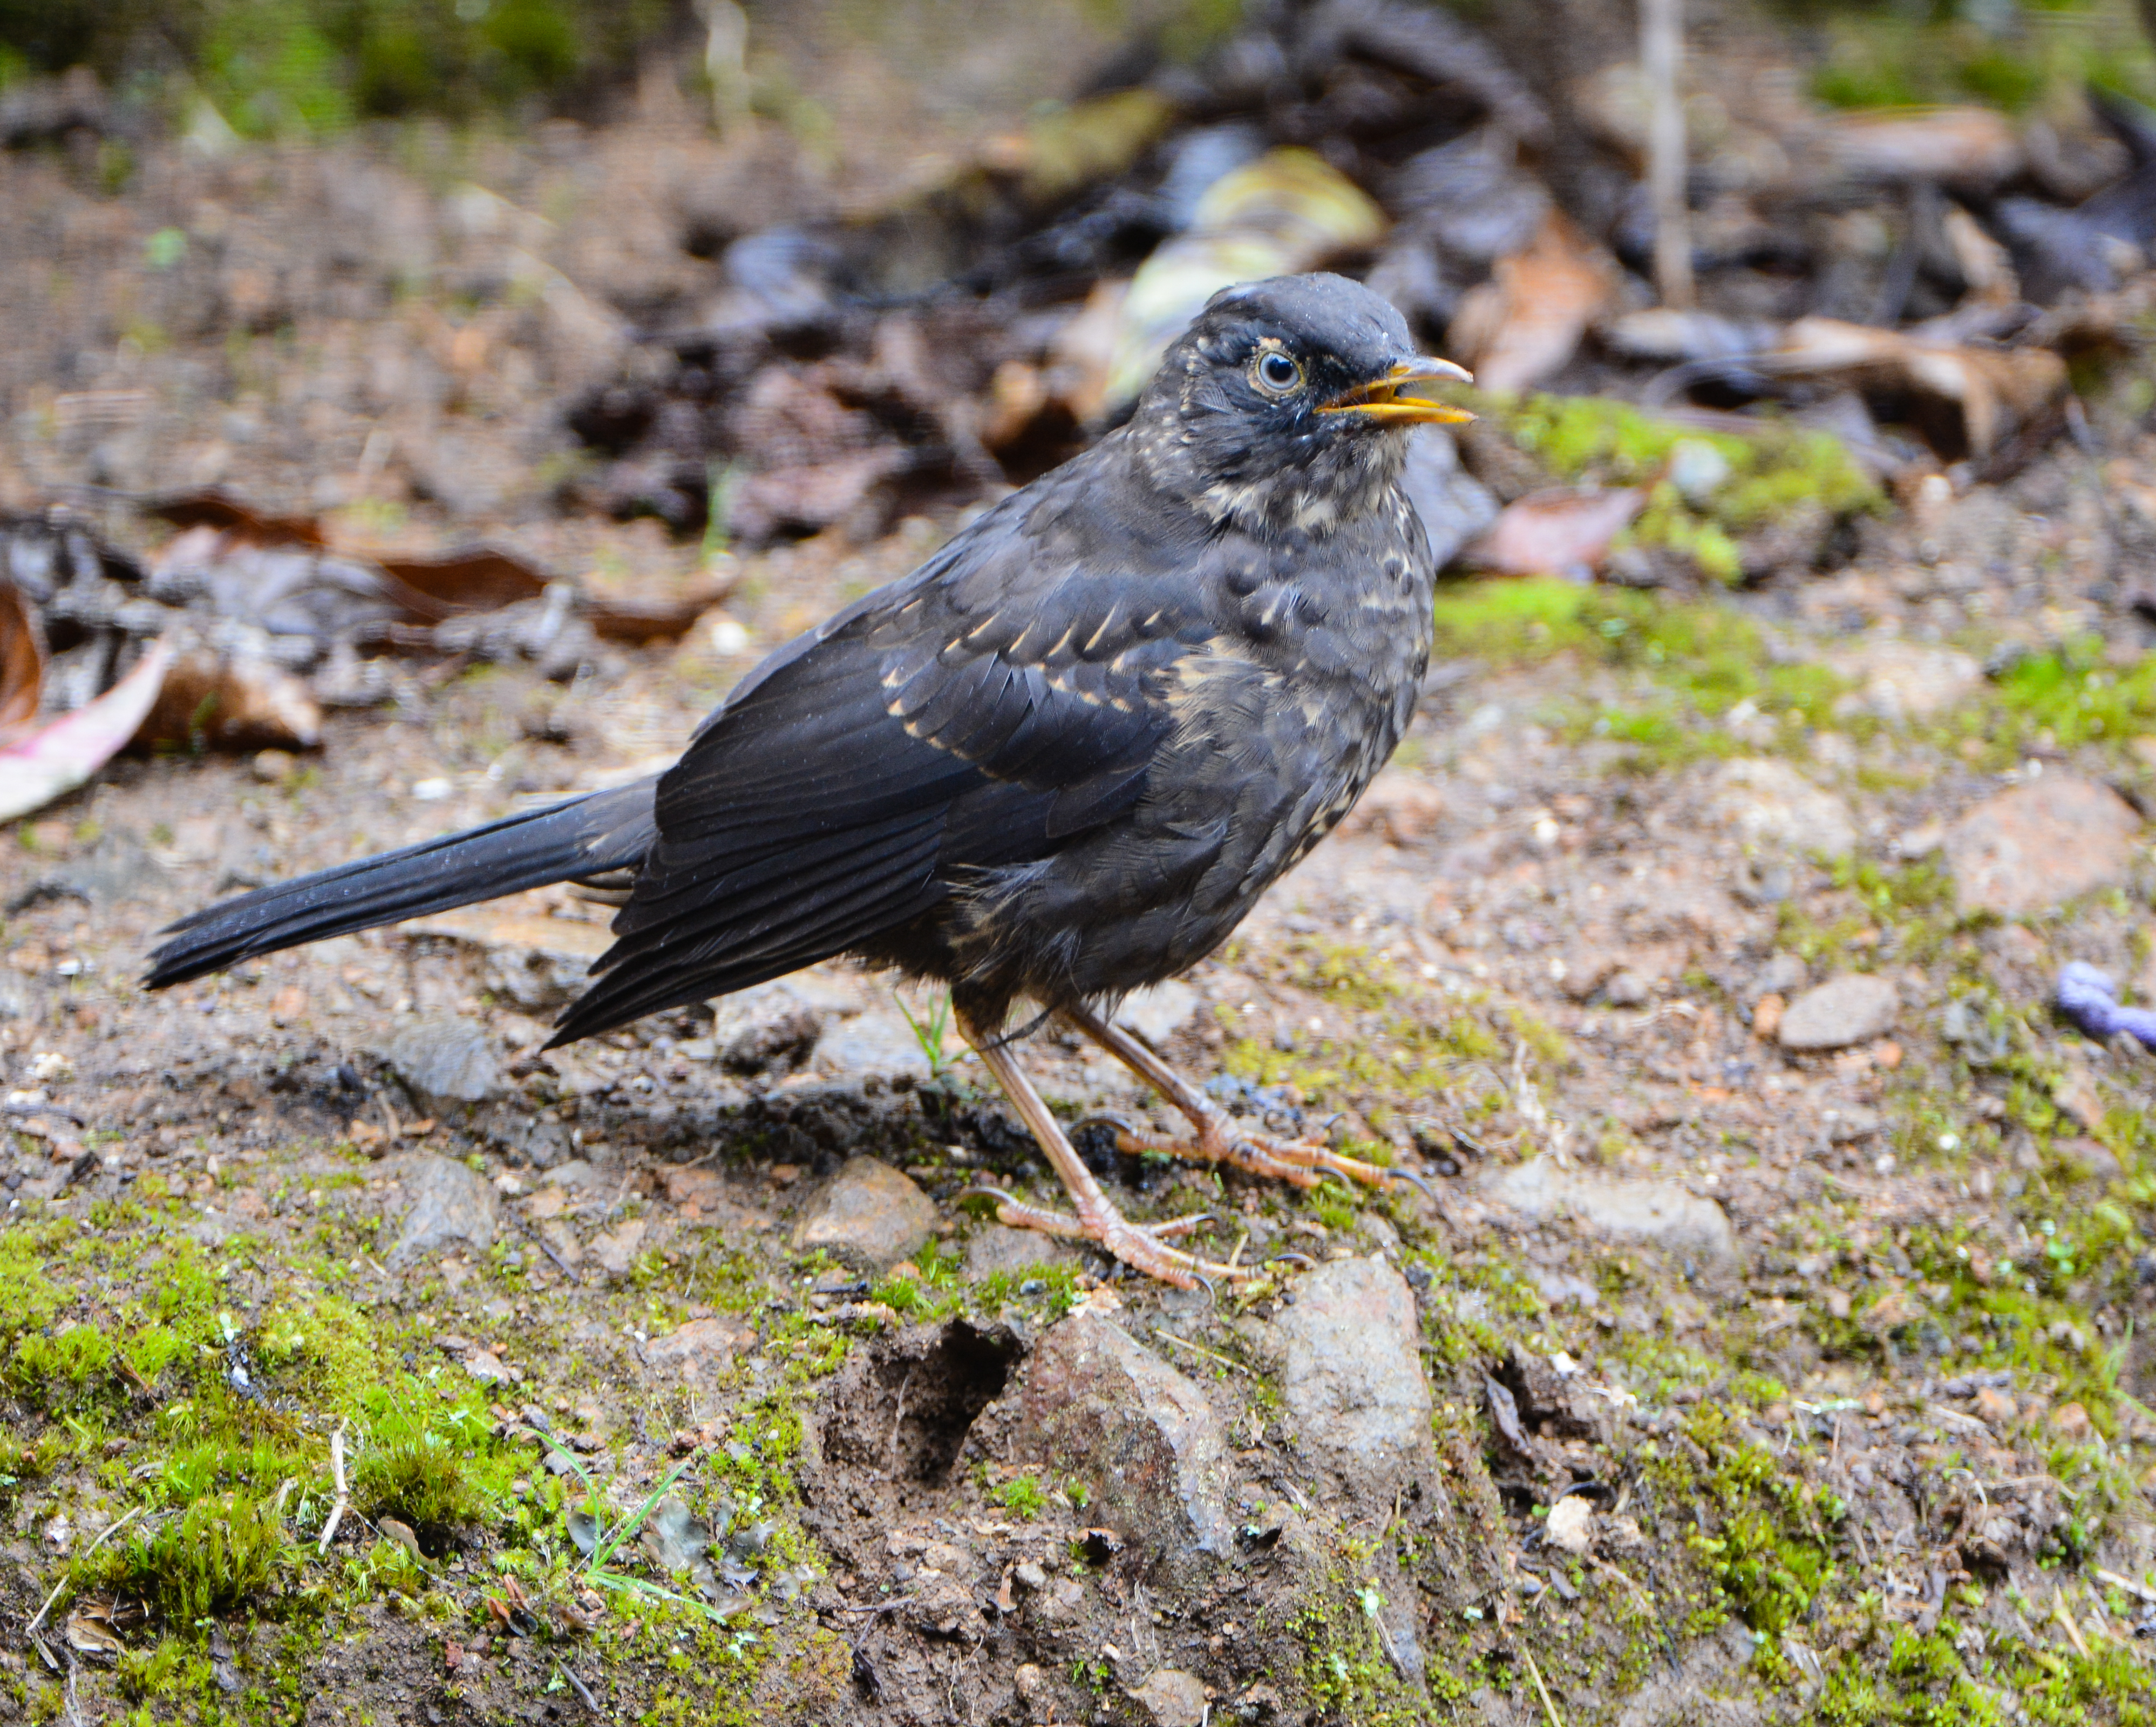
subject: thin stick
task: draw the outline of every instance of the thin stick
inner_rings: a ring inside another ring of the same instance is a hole
[[[588,1711],[594,1715],[600,1714],[601,1711],[593,1694],[583,1682],[566,1664],[557,1668]]]
[[[1563,1723],[1555,1708],[1531,1653],[1523,1647],[1521,1652],[1551,1727],[1563,1727]]]
[[[2114,1572],[2099,1567],[2093,1569],[2093,1575],[2101,1581],[2118,1588],[2147,1602],[2156,1603],[2156,1590]]]
[[[1155,1328],[1153,1334],[1166,1342],[1177,1345],[1245,1375],[1250,1375],[1251,1370],[1229,1357],[1195,1344],[1160,1328]]]
[[[349,1504],[349,1492],[346,1476],[344,1444],[345,1424],[341,1422],[332,1436],[331,1451],[336,1497],[322,1531],[318,1545],[318,1555],[325,1557]]]
[[[2087,1660],[2090,1656],[2089,1649],[2082,1634],[2067,1607],[2062,1591],[2054,1596],[2053,1616],[2064,1630],[2075,1649],[2082,1659]]]
[[[121,1529],[142,1514],[143,1507],[136,1507],[102,1531],[84,1552],[82,1557],[86,1559]],[[48,1596],[38,1613],[25,1628],[24,1635],[33,1637],[66,1586],[67,1579],[64,1575]]]
[[[1661,302],[1673,308],[1689,308],[1695,300],[1686,184],[1686,152],[1684,116],[1677,83],[1682,54],[1681,0],[1640,0],[1640,60],[1649,112],[1647,178],[1656,223],[1653,266]]]

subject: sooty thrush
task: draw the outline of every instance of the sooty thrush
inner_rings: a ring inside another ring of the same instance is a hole
[[[1414,353],[1399,312],[1352,280],[1315,274],[1224,290],[1171,350],[1127,426],[994,506],[915,571],[772,654],[707,717],[676,764],[655,778],[257,891],[180,920],[151,957],[151,986],[171,984],[270,951],[558,881],[611,882],[627,894],[590,988],[564,1012],[549,1047],[774,978],[837,954],[949,986],[957,1023],[1034,1134],[1075,1200],[1075,1218],[996,1195],[1004,1222],[1091,1239],[1130,1265],[1176,1284],[1227,1272],[1169,1244],[1193,1220],[1142,1227],[1116,1212],[1019,1065],[1003,1030],[1020,997],[1055,1012],[1125,1064],[1192,1122],[1194,1142],[1124,1134],[1124,1145],[1172,1151],[1308,1185],[1322,1169],[1377,1185],[1386,1172],[1317,1144],[1248,1135],[1104,1011],[1125,992],[1178,974],[1219,947],[1263,892],[1347,813],[1408,725],[1431,640],[1434,573],[1422,528],[1399,484],[1411,427],[1469,416],[1405,391],[1466,373]]]

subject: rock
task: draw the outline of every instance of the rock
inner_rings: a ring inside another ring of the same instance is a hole
[[[1592,1539],[1593,1508],[1581,1495],[1568,1494],[1551,1508],[1544,1526],[1544,1539],[1548,1545],[1562,1551],[1576,1555],[1586,1553]]]
[[[459,909],[420,920],[409,927],[416,932],[455,940],[476,950],[486,986],[528,1013],[547,1011],[563,1005],[588,985],[590,964],[611,945],[612,937],[605,924],[566,918],[531,916],[482,907]]]
[[[1193,987],[1178,980],[1172,979],[1127,995],[1116,1014],[1114,1022],[1158,1051],[1198,1012],[1201,998]]]
[[[2018,1411],[2015,1401],[2010,1394],[1994,1387],[1985,1386],[1977,1391],[1974,1401],[1976,1414],[1995,1431],[2003,1431],[2010,1427],[2017,1418]]]
[[[1768,994],[1760,998],[1752,1013],[1752,1029],[1754,1036],[1763,1041],[1775,1038],[1786,1009],[1786,1003],[1780,995]]]
[[[1652,998],[1651,981],[1639,972],[1626,967],[1620,968],[1608,976],[1601,989],[1604,1000],[1612,1006],[1630,1008],[1642,1007]]]
[[[1163,1668],[1152,1673],[1142,1683],[1129,1689],[1129,1698],[1141,1707],[1154,1727],[1204,1727],[1209,1716],[1205,1686],[1197,1676],[1184,1671]]]
[[[822,1249],[848,1263],[879,1271],[909,1257],[929,1238],[939,1219],[934,1203],[904,1174],[878,1159],[861,1156],[850,1160],[824,1187],[793,1231],[793,1246],[804,1252]]]
[[[2133,808],[2107,787],[2071,776],[2048,774],[1994,795],[1969,812],[1947,835],[1945,852],[1955,880],[1958,909],[1966,912],[1987,910],[2008,917],[2035,912],[2123,880],[2132,862],[2140,823]]]
[[[1710,805],[1711,818],[1750,845],[1777,846],[1794,851],[1839,856],[1851,851],[1856,843],[1856,830],[1849,807],[1842,799],[1813,784],[1789,763],[1769,758],[1737,758],[1722,764]]]
[[[1343,836],[1371,832],[1396,846],[1412,845],[1435,832],[1446,813],[1446,799],[1440,789],[1419,776],[1399,768],[1388,768],[1378,775],[1339,828]]]
[[[1809,971],[1805,961],[1799,955],[1784,951],[1774,953],[1753,981],[1750,995],[1754,1002],[1768,995],[1780,995],[1785,1000],[1802,989],[1809,980]]]
[[[612,1277],[627,1277],[642,1248],[649,1226],[646,1221],[640,1219],[624,1221],[612,1230],[596,1236],[589,1245],[593,1258]]]
[[[1432,1401],[1420,1365],[1419,1330],[1414,1298],[1399,1270],[1375,1257],[1336,1260],[1296,1282],[1294,1306],[1284,1309],[1275,1324],[1286,1348],[1281,1390],[1302,1452],[1320,1470],[1364,1503],[1390,1503],[1402,1490],[1419,1485],[1423,1495],[1442,1493],[1430,1427]]]
[[[1012,1229],[997,1223],[976,1227],[967,1242],[966,1270],[970,1279],[1000,1272],[1023,1273],[1045,1266],[1068,1262],[1077,1257],[1075,1250],[1068,1243],[1040,1231]]]
[[[403,1180],[408,1203],[395,1241],[388,1252],[388,1265],[398,1268],[455,1242],[482,1250],[494,1240],[499,1213],[499,1197],[490,1183],[464,1164],[439,1155],[415,1157],[408,1166]]]
[[[1054,1326],[1041,1339],[1027,1365],[1011,1439],[1013,1456],[1032,1458],[1083,1482],[1095,1494],[1087,1514],[1124,1538],[1124,1563],[1140,1572],[1187,1573],[1203,1560],[1224,1560],[1233,1552],[1233,1528],[1225,1507],[1229,1467],[1223,1426],[1201,1388],[1103,1317],[1081,1309]]]
[[[872,1077],[887,1081],[901,1077],[918,1082],[930,1077],[930,1065],[911,1027],[895,1008],[870,1009],[826,1030],[814,1049],[814,1063],[818,1071],[833,1080],[856,1082]],[[955,1059],[965,1047],[954,1031],[947,1034],[946,1059]]]
[[[1591,1231],[1612,1239],[1642,1241],[1676,1255],[1699,1257],[1728,1267],[1738,1259],[1738,1245],[1725,1214],[1715,1201],[1697,1196],[1674,1182],[1610,1177],[1563,1167],[1544,1155],[1496,1174],[1490,1184],[1493,1196],[1522,1215],[1537,1220],[1570,1216]]]
[[[394,1032],[380,1050],[384,1060],[413,1091],[429,1102],[480,1102],[493,1094],[498,1083],[498,1066],[491,1039],[483,1026],[470,1020],[449,1016],[431,1016],[412,1020]]]
[[[658,1377],[691,1384],[707,1381],[757,1341],[754,1326],[734,1315],[689,1320],[664,1337],[653,1339],[643,1345],[640,1353],[644,1366]]]
[[[1927,717],[1958,702],[1978,688],[1984,675],[1977,660],[1952,649],[1923,647],[1897,640],[1880,640],[1834,660],[1834,669],[1860,683],[1860,688],[1841,697],[1835,705],[1837,717],[1866,712],[1893,724]]]
[[[824,1031],[824,1020],[814,1010],[798,1006],[748,1024],[735,1033],[718,1051],[718,1059],[728,1071],[744,1076],[775,1070],[790,1071],[807,1062]]]
[[[1775,1034],[1782,1048],[1794,1051],[1818,1051],[1840,1049],[1872,1041],[1892,1030],[1899,1009],[1899,995],[1892,980],[1873,974],[1843,974],[1802,993],[1791,1001],[1781,1015]]]

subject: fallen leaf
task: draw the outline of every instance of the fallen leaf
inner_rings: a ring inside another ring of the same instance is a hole
[[[1835,116],[1823,125],[1819,137],[1833,169],[1851,179],[1904,181],[1975,188],[1994,187],[2011,177],[2021,166],[2024,153],[2011,122],[1994,109],[1969,105]]]
[[[223,655],[198,644],[176,653],[157,696],[133,740],[143,747],[167,744],[192,748],[198,741],[226,749],[311,748],[320,742],[323,712],[308,688],[298,677],[263,659]]]
[[[1587,331],[1613,304],[1618,279],[1614,264],[1601,249],[1585,239],[1563,214],[1552,209],[1527,246],[1497,261],[1491,279],[1464,296],[1449,331],[1449,343],[1474,371],[1480,388],[1499,393],[1527,389],[1558,372],[1572,358]]]
[[[1475,568],[1504,575],[1563,574],[1584,581],[1602,565],[1617,535],[1637,517],[1647,500],[1645,488],[1617,488],[1599,491],[1553,488],[1527,495],[1506,507],[1489,529],[1461,553],[1462,561]]]
[[[239,541],[259,546],[298,545],[321,547],[326,543],[319,522],[313,517],[282,517],[259,512],[220,489],[176,495],[150,504],[146,513],[183,530],[204,527]]]
[[[116,686],[74,711],[0,748],[0,821],[26,814],[85,783],[135,735],[157,697],[172,657],[170,647],[161,640],[152,645],[135,667]]]
[[[46,660],[42,639],[19,591],[10,583],[0,582],[0,739],[35,722],[41,705]]]
[[[1578,1494],[1568,1494],[1551,1507],[1543,1530],[1546,1543],[1559,1550],[1577,1555],[1586,1553],[1590,1544],[1594,1515],[1590,1503]]]
[[[432,622],[464,613],[493,610],[545,594],[549,579],[522,558],[498,548],[480,546],[422,557],[357,553],[400,584],[386,591],[413,618]]]

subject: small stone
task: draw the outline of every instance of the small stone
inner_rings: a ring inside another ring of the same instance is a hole
[[[1779,994],[1769,994],[1762,997],[1753,1010],[1752,1027],[1754,1036],[1763,1041],[1774,1039],[1784,1016],[1787,1003]]]
[[[1711,816],[1748,844],[1778,846],[1791,851],[1840,856],[1855,848],[1856,827],[1846,802],[1815,785],[1789,764],[1770,758],[1738,758],[1723,763],[1710,806]]]
[[[1544,1526],[1545,1542],[1559,1550],[1576,1555],[1584,1554],[1590,1545],[1594,1514],[1591,1504],[1581,1495],[1569,1493],[1551,1508]]]
[[[1804,988],[1809,980],[1809,969],[1800,956],[1784,951],[1774,953],[1753,981],[1752,990],[1754,1000],[1769,994],[1779,995],[1786,1000]]]
[[[1136,991],[1127,996],[1115,1015],[1114,1023],[1129,1031],[1156,1050],[1162,1048],[1198,1011],[1201,1000],[1196,989],[1178,980],[1173,979]]]
[[[1609,975],[1603,986],[1603,997],[1612,1007],[1636,1008],[1645,1005],[1651,998],[1651,983],[1643,974],[1629,968],[1622,968]]]
[[[1047,1575],[1041,1565],[1034,1561],[1028,1560],[1020,1563],[1014,1568],[1013,1581],[1018,1587],[1029,1593],[1036,1593],[1047,1588]]]
[[[2140,823],[2133,808],[2107,787],[2072,776],[2047,774],[1986,799],[1962,819],[1946,836],[1947,857],[1955,879],[1958,909],[1964,912],[1988,911],[2009,917],[2041,912],[2069,899],[2123,881],[2133,861]]]
[[[2124,1171],[2116,1154],[2101,1142],[2086,1134],[2054,1142],[2054,1152],[2060,1158],[2075,1166],[2092,1180],[2104,1183],[2118,1179]]]
[[[2077,1401],[2070,1401],[2053,1411],[2050,1418],[2050,1426],[2061,1437],[2071,1442],[2087,1438],[2091,1429],[2091,1419],[2084,1406]]]
[[[815,1198],[793,1232],[793,1246],[802,1252],[823,1249],[850,1264],[880,1271],[918,1251],[933,1232],[939,1219],[933,1202],[904,1174],[875,1158],[859,1157],[850,1159]]]
[[[1100,1314],[1081,1309],[1046,1331],[1027,1363],[1011,1439],[1012,1455],[1052,1466],[1058,1476],[1075,1476],[1095,1493],[1088,1511],[1124,1537],[1127,1564],[1140,1572],[1186,1572],[1202,1560],[1225,1560],[1234,1550],[1233,1527],[1224,1504],[1229,1468],[1224,1428],[1202,1389]]]
[[[645,1365],[655,1374],[690,1384],[709,1380],[744,1350],[754,1346],[757,1334],[752,1324],[739,1317],[728,1315],[686,1321],[670,1334],[645,1342],[640,1352]]]
[[[1779,1021],[1775,1035],[1784,1050],[1803,1052],[1836,1050],[1870,1041],[1891,1031],[1899,1009],[1899,995],[1891,979],[1867,974],[1843,974],[1803,993],[1789,1004]]]
[[[1976,1415],[1994,1430],[2003,1430],[2011,1426],[2018,1414],[2015,1401],[2010,1394],[1994,1387],[1986,1386],[1977,1390],[1974,1400]]]
[[[1496,1197],[1522,1215],[1539,1220],[1569,1215],[1592,1232],[1614,1239],[1643,1241],[1674,1253],[1729,1265],[1739,1257],[1736,1238],[1725,1214],[1715,1201],[1697,1196],[1674,1182],[1609,1177],[1563,1167],[1546,1157],[1539,1156],[1493,1176],[1491,1188]]]
[[[970,1280],[999,1272],[1022,1273],[1041,1267],[1073,1261],[1078,1257],[1072,1246],[1043,1231],[1009,1228],[998,1223],[976,1226],[967,1242],[966,1272]]]
[[[1343,836],[1369,832],[1397,846],[1409,846],[1435,834],[1447,811],[1446,799],[1437,787],[1412,773],[1395,768],[1383,770],[1375,779],[1339,828]]]
[[[403,1180],[409,1204],[387,1261],[393,1267],[403,1267],[455,1242],[484,1249],[494,1240],[499,1213],[499,1197],[490,1182],[465,1165],[439,1155],[422,1155],[411,1159]]]
[[[266,748],[257,753],[252,759],[251,767],[254,777],[265,784],[281,784],[290,779],[298,766],[296,758],[286,750]]]
[[[1334,1260],[1295,1283],[1296,1301],[1275,1322],[1286,1348],[1281,1391],[1301,1450],[1318,1468],[1367,1503],[1388,1503],[1419,1483],[1424,1493],[1443,1493],[1431,1433],[1431,1397],[1420,1362],[1419,1325],[1413,1294],[1399,1272],[1379,1258]]]
[[[480,1102],[495,1093],[498,1082],[498,1068],[493,1041],[484,1027],[470,1020],[450,1016],[419,1018],[396,1031],[382,1048],[382,1056],[413,1091],[429,1102]]]
[[[871,1009],[827,1028],[816,1044],[813,1059],[817,1072],[833,1080],[857,1082],[871,1077],[885,1081],[901,1077],[918,1082],[930,1077],[930,1065],[913,1029],[896,1009]],[[945,1059],[956,1059],[964,1047],[954,1032],[946,1036]]]
[[[1951,649],[1925,647],[1897,640],[1881,640],[1835,660],[1835,670],[1861,682],[1861,688],[1836,702],[1838,717],[1865,712],[1893,724],[1928,717],[1963,700],[1982,684],[1981,665],[1969,655]]]
[[[594,1236],[589,1246],[593,1259],[611,1277],[625,1277],[632,1269],[643,1245],[649,1225],[644,1219],[634,1219],[623,1221],[613,1229]]]
[[[1154,1671],[1140,1684],[1130,1689],[1129,1695],[1147,1714],[1154,1727],[1204,1727],[1209,1713],[1204,1684],[1196,1675],[1180,1670],[1163,1668]]]

